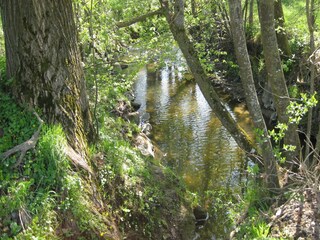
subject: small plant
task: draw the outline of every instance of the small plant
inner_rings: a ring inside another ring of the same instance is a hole
[[[314,93],[313,95],[309,96],[305,93],[302,93],[301,92],[299,101],[291,101],[290,104],[287,109],[287,113],[289,114],[289,122],[292,123],[299,124],[303,116],[307,113],[309,109],[316,106],[318,102],[316,98],[316,94],[318,93]]]
[[[304,93],[300,93],[301,98],[295,101],[291,101],[288,107],[287,108],[287,112],[289,116],[289,122],[287,123],[281,123],[279,122],[275,127],[275,129],[269,131],[269,136],[274,140],[277,145],[274,149],[274,153],[275,157],[279,160],[280,163],[284,163],[287,159],[282,155],[282,151],[280,149],[280,143],[283,139],[285,136],[286,132],[288,129],[288,124],[296,124],[298,125],[302,119],[303,116],[307,113],[309,109],[316,106],[318,102],[316,98],[316,93],[314,93],[311,97]],[[288,151],[295,151],[296,147],[297,146],[287,145],[285,143],[282,147],[283,150]]]
[[[267,238],[268,235],[270,230],[270,226],[263,221],[261,221],[254,225],[252,225],[251,232],[252,237],[255,239],[263,239]]]

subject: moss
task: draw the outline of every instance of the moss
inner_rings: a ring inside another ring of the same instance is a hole
[[[184,222],[179,209],[187,209],[184,205],[188,206],[184,200],[186,192],[177,177],[171,172],[162,167],[159,161],[142,156],[129,142],[133,137],[132,132],[137,131],[136,126],[120,118],[105,116],[105,125],[101,129],[99,142],[91,148],[90,158],[93,164],[94,174],[89,176],[87,172],[81,171],[74,166],[65,154],[64,150],[67,143],[66,134],[61,126],[44,126],[35,151],[28,152],[19,169],[11,169],[15,163],[14,158],[8,158],[0,172],[1,183],[0,188],[1,195],[0,200],[0,238],[5,239],[12,237],[19,239],[31,239],[36,237],[40,239],[82,238],[87,239],[120,239],[126,236],[138,235],[143,239],[158,239],[154,236],[172,236],[173,232],[179,235],[181,230],[178,226]],[[28,133],[25,138],[30,137],[37,126],[37,120],[31,115],[25,114],[26,118],[19,131]],[[13,112],[9,111],[1,111],[3,123],[13,122],[16,127],[20,119],[18,110]],[[15,109],[14,104],[10,97],[2,93],[1,97],[7,104],[7,109]],[[25,215],[25,219],[22,224],[19,219],[10,216]],[[78,139],[84,140],[83,132],[76,132]],[[7,149],[19,142],[6,142]],[[177,222],[176,227],[172,226],[171,222]],[[101,157],[96,157],[99,152]]]

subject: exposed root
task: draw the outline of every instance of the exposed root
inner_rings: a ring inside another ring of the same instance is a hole
[[[75,166],[78,166],[84,169],[90,173],[91,174],[93,174],[92,170],[86,161],[84,157],[83,157],[78,153],[71,147],[68,144],[64,149],[65,154],[66,154]]]
[[[13,167],[14,168],[18,167],[22,162],[24,157],[29,150],[34,148],[36,145],[38,141],[40,134],[41,129],[44,122],[43,121],[36,112],[33,112],[34,114],[37,118],[40,124],[37,130],[32,136],[30,139],[10,149],[1,155],[1,158],[4,160],[13,155],[19,152],[20,152],[20,155],[18,160]]]

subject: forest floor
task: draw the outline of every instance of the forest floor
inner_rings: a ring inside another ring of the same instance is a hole
[[[297,193],[296,193],[294,197],[289,200],[284,204],[278,208],[274,209],[274,214],[270,220],[270,225],[271,227],[269,236],[273,237],[289,239],[320,239],[320,234],[319,236],[320,228],[320,217],[319,210],[320,198],[320,194],[318,191],[317,193],[311,189],[306,189]]]

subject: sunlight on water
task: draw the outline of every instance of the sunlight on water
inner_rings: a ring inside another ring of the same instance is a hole
[[[138,75],[135,85],[136,102],[142,105],[140,112],[147,112],[151,114],[150,122],[153,127],[151,138],[154,140],[163,152],[167,153],[167,157],[161,161],[170,166],[183,177],[189,190],[201,194],[209,190],[212,190],[232,187],[234,192],[240,191],[239,185],[241,168],[243,167],[244,155],[230,135],[215,116],[202,94],[198,86],[194,83],[183,80],[183,68],[172,63],[168,63],[165,67],[157,70],[151,71],[147,68],[143,68]],[[243,105],[228,106],[233,116],[242,126],[248,130],[251,126],[251,121],[248,113]],[[208,236],[222,236],[220,232],[226,231],[223,226],[219,227],[208,224],[206,233],[200,233],[200,239],[208,239]]]

